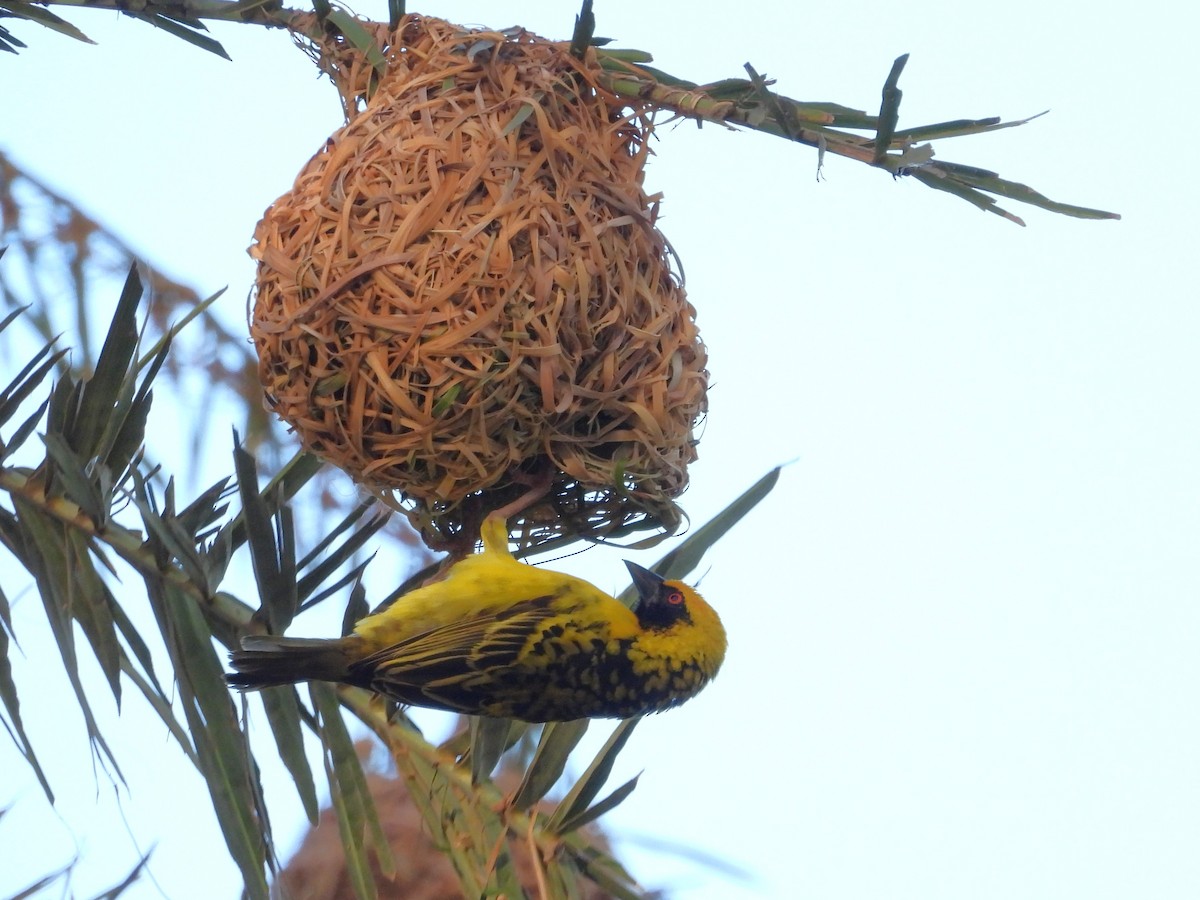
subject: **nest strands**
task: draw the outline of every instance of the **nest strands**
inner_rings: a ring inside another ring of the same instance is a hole
[[[480,518],[518,496],[534,478],[550,479],[547,495],[518,516],[530,543],[578,535],[610,535],[641,527],[677,528],[680,513],[672,501],[687,485],[687,466],[695,457],[693,428],[706,409],[706,354],[665,239],[655,226],[659,204],[641,188],[652,112],[603,91],[569,49],[523,32],[471,32],[437,19],[408,15],[393,33],[375,25],[388,65],[382,78],[339,34],[316,41],[314,51],[339,88],[349,120],[302,169],[292,190],[265,212],[250,252],[260,263],[250,323],[268,403],[312,450],[376,491],[392,492],[432,546],[447,546],[475,533]]]

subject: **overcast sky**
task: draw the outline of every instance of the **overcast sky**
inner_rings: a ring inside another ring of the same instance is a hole
[[[893,58],[907,51],[902,126],[969,116],[1051,114],[1023,127],[937,146],[939,157],[990,168],[1063,201],[1121,211],[1123,222],[1086,222],[1012,206],[1029,224],[1023,229],[906,180],[833,158],[818,183],[815,152],[764,136],[682,124],[663,127],[646,185],[665,194],[661,226],[681,256],[710,356],[711,408],[684,508],[701,522],[772,466],[791,460],[775,493],[706,560],[702,591],[724,617],[732,643],[724,672],[699,699],[639,727],[614,778],[646,770],[637,791],[607,821],[638,877],[681,898],[1062,898],[1195,897],[1200,887],[1200,604],[1200,458],[1196,182],[1186,155],[1200,139],[1191,100],[1198,16],[1192,4],[1005,3],[677,4],[598,0],[598,33],[655,53],[658,67],[698,82],[741,75],[748,60],[790,96],[874,109]],[[335,93],[281,32],[214,26],[232,64],[136,22],[59,8],[100,44],[87,47],[22,22],[11,25],[30,49],[0,63],[0,148],[202,295],[229,285],[222,312],[240,324],[253,269],[245,252],[258,217],[341,120]],[[14,661],[29,728],[61,799],[58,819],[9,742],[0,737],[0,893],[9,895],[79,853],[79,897],[118,881],[138,857],[105,779],[96,780],[55,663],[37,603],[24,602],[15,623],[29,659]],[[172,898],[237,897],[238,889],[201,782],[133,697],[108,732],[131,780],[123,812],[161,887]],[[574,3],[442,3],[421,11],[490,28],[521,23],[549,37],[569,37]],[[611,589],[623,584],[620,554],[597,551],[557,564]],[[739,882],[650,848],[648,837],[715,855],[754,874]],[[275,823],[286,850],[301,819],[285,780],[269,772]],[[386,17],[384,3],[362,3],[359,13]]]

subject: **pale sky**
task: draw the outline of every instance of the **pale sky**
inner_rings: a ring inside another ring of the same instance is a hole
[[[623,754],[613,784],[645,769],[637,791],[605,821],[636,875],[684,900],[814,897],[822,900],[1195,897],[1200,890],[1200,565],[1200,323],[1195,218],[1200,192],[1184,158],[1200,139],[1190,97],[1199,15],[1191,3],[1037,3],[675,4],[597,0],[598,33],[655,53],[657,67],[699,81],[739,76],[747,60],[790,96],[874,109],[893,58],[907,51],[902,126],[964,117],[1049,115],[1021,128],[937,145],[938,157],[994,169],[1057,199],[1122,212],[1122,222],[1083,222],[1009,204],[1029,225],[1024,230],[908,180],[832,158],[818,184],[815,151],[764,136],[686,124],[662,127],[646,185],[665,194],[661,226],[681,257],[710,358],[711,408],[683,507],[702,522],[772,466],[791,460],[775,492],[705,560],[702,591],[724,618],[732,645],[722,675],[693,703],[643,723]],[[222,312],[239,324],[253,270],[245,251],[257,219],[341,119],[335,93],[281,32],[213,26],[234,61],[219,60],[138,22],[59,8],[100,44],[88,47],[22,22],[12,26],[30,49],[0,61],[0,148],[202,295],[229,285]],[[236,897],[240,888],[201,782],[134,695],[106,729],[131,780],[122,823],[106,779],[96,779],[55,661],[37,602],[16,609],[16,626],[29,660],[13,660],[28,728],[61,799],[57,819],[8,740],[0,746],[0,897],[80,855],[75,894],[86,897],[120,879],[138,857],[128,831],[149,848],[155,881],[172,899]],[[465,24],[524,25],[549,37],[569,37],[575,3],[441,3],[420,10]],[[623,585],[622,553],[598,551],[555,564],[612,589]],[[302,825],[293,789],[274,771],[267,798],[285,851]],[[642,837],[695,848],[754,874],[743,883],[653,849]],[[157,896],[147,879],[128,896]],[[385,18],[379,1],[357,11]]]

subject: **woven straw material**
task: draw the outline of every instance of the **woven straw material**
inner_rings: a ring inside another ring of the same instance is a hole
[[[552,489],[522,520],[543,537],[611,531],[635,523],[673,528],[679,516],[672,501],[687,485],[687,466],[695,457],[693,428],[706,409],[706,354],[665,239],[655,226],[659,202],[641,187],[653,112],[600,90],[591,76],[593,63],[526,32],[472,32],[436,19],[408,15],[393,34],[377,32],[388,66],[370,99],[303,168],[290,191],[270,206],[256,230],[251,254],[260,262],[250,324],[268,404],[293,428],[306,446],[374,490],[394,493],[427,535],[471,533],[477,518],[514,497],[532,478],[553,471]],[[315,47],[324,68],[333,74],[349,111],[354,111],[373,72],[342,39],[329,38]]]

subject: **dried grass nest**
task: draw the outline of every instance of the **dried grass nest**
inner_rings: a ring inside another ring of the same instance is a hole
[[[551,483],[547,496],[521,513],[517,524],[532,543],[563,537],[620,533],[639,526],[675,530],[680,514],[673,501],[684,489],[695,452],[694,428],[706,410],[706,354],[667,241],[655,226],[659,202],[641,186],[653,111],[600,88],[593,54],[577,60],[566,46],[522,31],[476,32],[433,18],[408,14],[394,31],[370,24],[387,62],[382,76],[337,33],[316,40],[311,50],[341,91],[349,122],[332,135],[260,221],[250,253],[259,263],[250,321],[268,404],[292,427],[306,446],[372,489],[396,496],[432,546],[450,546],[539,478]]]

